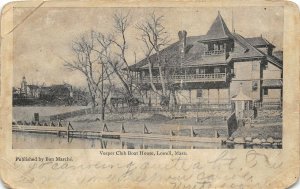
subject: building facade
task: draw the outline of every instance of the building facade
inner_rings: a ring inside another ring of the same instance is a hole
[[[162,50],[160,54],[163,64],[163,78],[169,90],[174,91],[177,104],[230,104],[232,99],[238,94],[241,84],[244,94],[250,97],[254,103],[262,104],[265,103],[281,103],[282,99],[282,81],[283,69],[282,56],[275,56],[273,53],[275,46],[268,41],[263,36],[248,38],[244,37],[235,32],[230,32],[220,13],[219,13],[209,29],[206,35],[196,36],[187,36],[187,31],[178,31],[179,40]],[[140,86],[143,96],[143,103],[151,105],[159,105],[160,101],[160,96],[153,92],[150,83],[149,61],[146,58],[129,67],[134,77],[134,83]],[[157,54],[152,54],[149,59],[152,63],[152,83],[159,89],[161,89],[161,80],[158,69]]]

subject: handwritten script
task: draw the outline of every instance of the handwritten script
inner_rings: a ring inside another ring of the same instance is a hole
[[[167,161],[153,160],[146,160],[142,158],[138,161],[122,161],[114,162],[104,161],[100,159],[96,161],[81,163],[75,161],[65,162],[14,162],[10,167],[20,175],[15,177],[15,182],[32,184],[37,185],[49,183],[58,183],[74,182],[77,184],[86,186],[90,184],[112,183],[118,185],[118,184],[123,186],[127,183],[151,186],[162,182],[168,188],[180,189],[215,188],[243,188],[247,186],[259,187],[260,179],[268,179],[273,176],[269,174],[263,175],[257,175],[253,173],[260,170],[264,170],[268,169],[269,173],[274,173],[278,172],[283,163],[279,161],[274,157],[270,157],[266,154],[259,153],[254,150],[247,151],[243,157],[230,153],[230,150],[224,150],[205,161],[199,160],[193,155],[193,159],[183,156],[171,157]]]

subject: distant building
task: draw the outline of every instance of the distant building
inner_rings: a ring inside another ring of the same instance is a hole
[[[209,29],[206,35],[187,37],[187,31],[179,31],[179,41],[172,44],[161,51],[161,57],[163,57],[165,63],[163,67],[164,79],[170,83],[175,89],[177,104],[230,104],[232,99],[238,94],[241,83],[243,92],[252,99],[253,102],[264,103],[280,103],[282,100],[282,71],[283,67],[282,56],[282,52],[273,53],[275,46],[262,36],[247,38],[240,35],[234,31],[230,32],[220,13],[219,13]],[[134,82],[141,87],[143,95],[144,102],[148,102],[154,105],[158,105],[160,100],[157,94],[152,91],[150,84],[150,79],[148,63],[146,58],[129,67],[135,77]],[[154,63],[152,68],[153,78],[153,82],[158,89],[161,90],[160,78],[158,69],[157,54],[152,54],[149,59]]]
[[[68,99],[73,97],[73,93],[72,86],[68,84],[64,84],[60,85],[54,85],[45,87],[41,87],[40,93],[40,97],[41,99],[52,100],[56,99],[57,100],[68,100]]]
[[[13,88],[13,98],[18,98],[20,95],[20,89],[18,89],[14,87]]]
[[[23,76],[21,84],[20,91],[19,93],[20,97],[25,98],[39,98],[40,92],[41,87],[36,85],[29,85],[26,80],[26,78],[27,77]]]
[[[28,84],[26,80],[26,79],[25,75],[22,79],[21,83],[20,88],[17,88],[13,87],[13,94],[14,104],[16,105],[21,104],[19,105],[34,104],[47,103],[60,105],[59,104],[71,105],[75,103],[75,104],[86,105],[88,102],[87,92],[82,90],[77,89],[73,89],[72,85],[66,84],[46,86],[43,86]]]

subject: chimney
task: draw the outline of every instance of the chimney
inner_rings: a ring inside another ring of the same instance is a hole
[[[180,43],[179,48],[179,49],[181,56],[181,58],[184,58],[185,54],[186,44],[186,40],[187,32],[184,30],[178,32],[179,40],[179,45]]]

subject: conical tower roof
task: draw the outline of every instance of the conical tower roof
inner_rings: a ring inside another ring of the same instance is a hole
[[[212,41],[216,40],[227,39],[231,37],[232,35],[227,26],[220,13],[219,11],[218,14],[218,15],[211,26],[207,33],[202,41]]]

